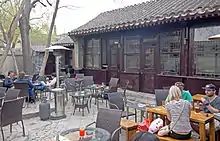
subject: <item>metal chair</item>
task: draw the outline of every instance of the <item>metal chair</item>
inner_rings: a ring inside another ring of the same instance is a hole
[[[111,140],[109,141],[119,141],[119,130],[121,129],[120,124],[122,112],[121,110],[113,109],[107,109],[101,108],[98,111],[98,113],[97,117],[96,122],[94,122],[86,126],[87,127],[91,126],[92,124],[96,123],[96,127],[99,128],[101,128],[107,130],[111,135]]]
[[[7,89],[6,87],[0,87],[0,107],[2,107],[2,102],[5,97],[5,96]]]
[[[4,141],[4,137],[3,128],[5,126],[10,125],[10,131],[12,134],[12,124],[21,121],[22,125],[23,132],[23,136],[25,136],[25,132],[22,116],[22,107],[24,99],[23,98],[19,98],[17,99],[10,100],[8,101],[4,101],[2,108],[0,112],[1,117],[0,118],[0,124],[2,136],[3,141]]]
[[[18,96],[21,91],[22,90],[16,89],[8,89],[8,91],[6,93],[4,100],[5,101],[16,99],[17,99]]]
[[[85,87],[90,86],[88,85],[93,85],[94,83],[93,76],[84,76],[83,85]]]
[[[155,93],[156,101],[157,106],[162,106],[162,101],[166,100],[167,97],[169,92],[169,89],[155,89]]]
[[[112,76],[109,82],[109,91],[107,92],[117,92],[118,85],[119,79],[120,78],[114,78]]]
[[[74,110],[73,115],[75,114],[75,110],[78,108],[80,112],[80,109],[82,109],[82,116],[84,116],[84,109],[87,108],[88,113],[90,113],[89,108],[89,100],[90,96],[86,96],[80,97],[81,96],[72,95],[72,100],[74,101],[72,101],[74,106]]]
[[[64,81],[64,85],[66,92],[66,98],[68,102],[68,92],[72,92],[72,95],[75,91],[76,92],[75,82],[73,78],[66,78]]]
[[[108,94],[109,104],[110,109],[115,109],[122,110],[122,117],[126,117],[128,119],[129,116],[135,116],[135,122],[137,122],[137,113],[129,112],[125,111],[125,104],[123,99],[123,95],[122,97],[121,93],[117,92],[113,93]]]
[[[76,77],[80,79],[84,79],[84,74],[82,73],[78,73],[80,74],[76,74]]]

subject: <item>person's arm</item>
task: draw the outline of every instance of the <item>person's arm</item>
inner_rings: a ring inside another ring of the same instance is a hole
[[[47,86],[51,86],[55,85],[56,81],[56,77],[52,79],[50,83],[47,84]]]
[[[209,102],[204,98],[201,98],[202,103],[204,104],[211,113],[220,113],[220,109],[219,111],[220,107],[220,100],[217,104],[217,105],[214,106],[217,107],[218,107],[218,109],[213,107],[213,106],[211,106]]]
[[[188,96],[189,102],[193,103],[193,99],[191,94],[188,90]]]
[[[171,120],[171,116],[170,112],[171,106],[170,108],[171,104],[169,103],[168,102],[165,106],[165,110],[167,111],[167,117],[170,122]]]
[[[35,88],[35,87],[28,79],[28,82],[27,80],[28,84],[31,89]]]

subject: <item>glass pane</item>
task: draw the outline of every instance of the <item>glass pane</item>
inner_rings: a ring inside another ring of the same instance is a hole
[[[106,44],[106,40],[102,40],[102,47],[101,45],[102,49],[102,64],[107,64],[107,53]]]
[[[179,74],[180,62],[180,58],[181,40],[181,31],[174,31],[172,32],[161,33],[160,36],[160,55],[161,69],[161,73],[166,74],[174,75]]]
[[[220,26],[214,26],[212,27],[208,27],[196,28],[194,32],[194,63],[195,75],[199,76],[212,77],[219,77],[220,75],[220,67],[219,63],[220,59],[220,41],[216,41],[208,40],[208,37],[218,34],[220,30]]]
[[[124,58],[125,62],[125,71],[130,72],[135,72],[139,70],[140,58],[139,54],[135,54],[131,55],[127,55],[123,56],[126,58]]]
[[[98,39],[93,39],[93,54],[100,54],[100,40]]]
[[[94,66],[92,67],[96,68],[100,68],[100,62],[101,64],[100,59],[100,55],[96,55],[92,56],[94,57]]]
[[[88,40],[87,44],[86,53],[87,54],[91,54],[92,52],[92,40]]]
[[[92,60],[92,55],[86,55],[86,67],[93,67]]]
[[[145,50],[145,64],[144,68],[154,68],[154,48],[158,47],[157,46],[157,37],[155,36],[151,37],[145,38],[143,40],[143,47]]]
[[[127,37],[125,40],[125,46],[124,50],[125,48],[124,52],[127,53],[140,53],[140,39],[136,37]]]
[[[116,67],[117,65],[117,52],[119,44],[119,40],[115,39],[117,40],[109,40],[110,52],[110,62],[111,66],[112,66]]]

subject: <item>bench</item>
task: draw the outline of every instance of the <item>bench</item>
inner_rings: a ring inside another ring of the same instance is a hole
[[[126,131],[126,141],[130,141],[132,135],[136,133],[137,129],[138,126],[136,122],[129,120],[128,120],[124,118],[122,118],[121,121],[120,125],[122,126],[120,127]]]
[[[155,134],[159,139],[161,141],[182,141],[177,139],[176,139],[166,136],[161,137]],[[199,139],[192,137],[190,138],[192,139],[184,140],[185,141],[199,141]]]

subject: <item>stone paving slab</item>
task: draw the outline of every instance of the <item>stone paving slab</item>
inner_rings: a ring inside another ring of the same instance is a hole
[[[92,108],[90,108],[90,113],[88,113],[86,109],[85,111],[85,115],[86,116],[82,117],[82,113],[77,110],[76,109],[75,115],[71,114],[73,113],[73,107],[71,101],[70,99],[67,103],[66,108],[66,113],[67,117],[65,119],[59,120],[55,120],[41,121],[39,117],[35,117],[28,119],[24,119],[25,129],[26,136],[24,138],[22,135],[22,131],[21,124],[13,124],[13,131],[11,134],[9,131],[9,126],[7,126],[3,128],[5,136],[5,140],[8,141],[48,141],[55,136],[63,131],[73,128],[77,128],[83,125],[84,126],[96,120],[97,112],[97,108],[93,100]],[[29,108],[24,108],[23,113],[24,114],[29,114],[38,112],[39,101],[35,104],[29,104]],[[144,94],[144,101],[155,103],[155,98],[153,98],[151,93],[149,97],[148,94]],[[142,94],[136,92],[128,91],[129,96],[131,96],[131,99],[135,97],[136,93],[137,95]],[[125,133],[126,132],[122,131],[120,141],[125,141]],[[104,100],[103,104],[100,100],[100,107],[106,108]],[[140,122],[140,112],[138,112],[138,119]],[[51,101],[51,107],[53,107],[53,101]],[[133,116],[128,119],[134,120]],[[0,140],[2,140],[1,134],[0,136]],[[138,101],[138,98],[136,98],[135,101]],[[132,93],[134,96],[132,98]],[[129,110],[132,111],[132,109]]]

